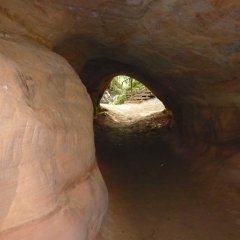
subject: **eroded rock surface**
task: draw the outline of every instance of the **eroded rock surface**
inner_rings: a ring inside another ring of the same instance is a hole
[[[106,189],[96,163],[93,138],[92,119],[92,107],[90,98],[78,77],[65,60],[46,49],[26,43],[24,45],[19,43],[1,40],[0,45],[0,69],[1,75],[0,96],[1,138],[0,145],[1,153],[0,184],[1,188],[0,209],[0,218],[1,240],[26,239],[73,239],[93,239],[98,231],[106,208]]]
[[[240,30],[240,2],[236,0],[130,0],[123,1],[103,0],[1,0],[0,7],[1,99],[1,181],[2,193],[0,214],[2,238],[14,239],[13,233],[25,229],[21,234],[33,234],[38,232],[39,239],[47,239],[48,229],[69,224],[72,228],[68,233],[55,231],[65,240],[69,233],[73,239],[79,231],[84,234],[91,232],[88,238],[93,240],[95,231],[87,228],[99,229],[99,223],[105,208],[105,188],[102,181],[95,164],[90,101],[77,75],[78,73],[96,105],[112,77],[122,73],[139,79],[173,112],[175,124],[174,141],[180,138],[181,148],[187,157],[194,155],[193,167],[205,181],[226,198],[230,196],[239,205],[239,169],[240,93],[240,49],[239,44]],[[89,169],[94,169],[83,185],[73,184],[88,176]],[[75,205],[75,198],[88,203],[85,207]],[[70,66],[57,54],[61,55],[69,62]],[[77,209],[84,209],[82,215],[78,213]],[[80,194],[90,188],[89,194]],[[180,150],[177,143],[174,149]],[[48,224],[51,218],[54,224]],[[72,205],[75,215],[71,213]]]

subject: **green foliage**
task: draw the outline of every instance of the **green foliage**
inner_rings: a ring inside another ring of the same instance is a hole
[[[113,94],[114,98],[113,104],[120,104],[124,103],[125,100],[128,93],[136,89],[143,88],[144,88],[144,85],[135,79],[129,77],[124,75],[121,75],[114,77],[108,89],[112,96]]]
[[[126,96],[125,94],[118,94],[120,95],[116,95],[114,98],[113,104],[115,105],[122,104],[124,103]]]

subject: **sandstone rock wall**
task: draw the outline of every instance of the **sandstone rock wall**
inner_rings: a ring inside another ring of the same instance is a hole
[[[0,240],[17,239],[93,239],[98,231],[106,208],[106,189],[96,162],[93,138],[92,117],[92,104],[86,90],[77,75],[63,58],[42,47],[28,43],[21,44],[11,41],[0,40],[0,106],[1,132],[0,147],[1,151],[0,164],[0,186],[1,190],[0,205]]]
[[[92,116],[89,98],[77,75],[63,59],[51,51],[63,56],[81,77],[88,91],[96,104],[112,76],[122,73],[132,76],[142,81],[174,114],[177,135],[187,151],[193,153],[192,163],[197,170],[203,172],[204,179],[225,185],[233,197],[239,202],[239,179],[240,169],[239,149],[240,111],[239,106],[240,72],[239,68],[240,54],[239,39],[240,17],[240,2],[236,0],[132,0],[124,1],[102,0],[91,1],[65,0],[1,0],[0,6],[1,98],[1,128],[3,132],[1,142],[2,180],[0,184],[4,189],[0,216],[2,231],[6,231],[49,214],[58,222],[64,211],[57,203],[58,196],[72,196],[86,190],[80,190],[72,195],[66,189],[83,176],[90,169],[95,169],[94,150],[92,132]],[[81,224],[84,234],[88,232],[85,220],[101,218],[105,207],[104,187],[100,175],[93,170],[91,177],[86,180],[92,188],[86,200],[90,205],[83,211],[86,216]],[[79,222],[82,215],[73,220],[73,215],[67,210],[70,216],[67,221]],[[37,192],[23,202],[21,197]],[[29,227],[29,234],[37,229]],[[59,223],[56,228],[65,224]],[[101,199],[95,204],[95,199]],[[48,239],[42,234],[42,239]]]

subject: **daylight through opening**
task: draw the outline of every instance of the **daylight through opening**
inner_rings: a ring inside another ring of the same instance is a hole
[[[114,120],[119,121],[135,121],[151,115],[163,112],[166,113],[167,111],[164,105],[146,86],[136,79],[126,75],[119,75],[114,77],[105,91],[100,101],[100,107],[101,111],[107,111],[112,116]]]
[[[118,75],[113,78],[106,89],[100,101],[100,105],[96,114],[94,123],[95,131],[95,137],[97,149],[106,149],[107,153],[111,149],[114,151],[127,151],[132,148],[141,149],[145,148],[146,152],[158,145],[163,145],[163,141],[164,137],[159,136],[167,136],[172,128],[174,127],[174,122],[172,112],[166,109],[163,103],[142,83],[136,79],[126,75]]]

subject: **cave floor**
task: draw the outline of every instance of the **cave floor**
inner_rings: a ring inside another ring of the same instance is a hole
[[[165,142],[160,142],[154,147],[153,142],[163,134],[165,139],[167,130],[162,128],[154,129],[152,128],[145,131],[140,130],[136,127],[131,126],[129,131],[129,126],[109,124],[102,126],[102,120],[95,125],[95,130],[98,162],[109,192],[109,208],[104,222],[97,240],[214,240],[240,240],[240,218],[239,213],[229,211],[214,202],[194,179],[194,175],[189,170],[183,159],[173,154],[169,149]]]
[[[157,240],[240,240],[240,227],[238,220],[228,212],[217,206],[205,196],[203,191],[199,190],[198,185],[192,181],[192,176],[181,164],[176,158],[166,151],[162,151],[161,155],[154,155],[146,152],[145,154],[135,154],[136,148],[135,151],[120,155],[98,154],[100,167],[108,188],[109,194],[109,209],[98,240]]]

